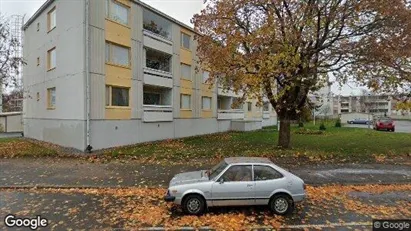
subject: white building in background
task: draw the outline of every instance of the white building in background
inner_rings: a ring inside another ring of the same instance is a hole
[[[24,24],[24,57],[27,62],[23,73],[24,99],[24,136],[82,150],[91,148],[99,149],[150,141],[191,136],[225,131],[234,129],[249,130],[276,124],[278,116],[267,101],[263,107],[256,107],[256,100],[250,100],[234,109],[232,105],[240,96],[230,91],[226,91],[206,83],[208,71],[195,72],[198,59],[196,52],[197,45],[194,39],[195,33],[192,28],[182,23],[138,0],[87,0],[65,1],[49,0]]]

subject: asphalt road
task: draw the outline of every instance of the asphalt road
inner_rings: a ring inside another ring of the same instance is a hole
[[[162,227],[168,223],[179,220],[184,227],[195,225],[192,217],[186,217],[181,213],[181,209],[167,206],[164,202],[160,202],[160,197],[151,202],[153,207],[147,208],[147,215],[140,220],[136,219],[133,214],[139,213],[141,199],[138,195],[106,194],[102,191],[97,193],[89,193],[70,191],[0,190],[0,229],[5,229],[4,217],[8,214],[14,214],[18,217],[34,217],[38,215],[48,220],[47,230],[86,229],[86,230],[134,228],[158,226]],[[324,200],[320,199],[328,195],[311,195],[303,204],[299,204],[292,214],[280,220],[281,227],[287,230],[292,229],[300,230],[305,228],[311,230],[320,228],[324,230],[349,230],[353,229],[366,230],[371,230],[371,223],[373,218],[388,217],[400,219],[409,218],[409,211],[405,215],[403,206],[411,205],[410,189],[387,191],[376,193],[359,191],[355,189],[347,193],[345,199]],[[262,220],[279,218],[270,213],[266,207],[231,207],[229,208],[211,208],[206,216],[200,219],[210,220],[209,227],[218,224],[216,217],[222,222],[238,217],[245,216],[253,227],[268,227]],[[151,211],[154,217],[159,213],[165,213],[161,221],[149,218]],[[142,220],[146,221],[144,225],[138,222]]]
[[[411,133],[411,121],[395,121],[395,132],[404,133]],[[368,128],[368,125],[354,124],[347,124],[344,126],[349,127],[367,128]],[[371,124],[370,126],[371,130],[373,127]],[[380,132],[384,132],[386,131],[382,131]]]

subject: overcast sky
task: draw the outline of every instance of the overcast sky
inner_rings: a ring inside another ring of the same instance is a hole
[[[195,13],[199,13],[203,6],[203,0],[144,0],[142,1],[188,25],[191,25],[190,21],[192,17]],[[16,14],[21,15],[25,15],[26,22],[46,0],[0,0],[0,13],[10,16]],[[359,94],[360,90],[354,83],[343,86],[340,91],[338,84],[334,84],[332,88],[333,93],[337,94],[348,95],[352,93],[355,94]],[[76,0],[59,0],[62,1],[78,1]]]

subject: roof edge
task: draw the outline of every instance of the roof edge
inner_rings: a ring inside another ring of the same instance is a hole
[[[196,33],[194,29],[190,26],[170,16],[151,6],[139,0],[129,0],[147,9],[152,11],[157,14],[173,22],[186,29],[192,31],[190,32]],[[22,30],[26,30],[41,13],[56,0],[48,0],[32,15],[34,16],[30,17],[28,21],[23,25]]]

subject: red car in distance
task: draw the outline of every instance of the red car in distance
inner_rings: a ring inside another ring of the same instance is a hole
[[[373,128],[378,131],[379,130],[395,131],[395,122],[390,118],[379,118],[379,119],[375,121]]]

